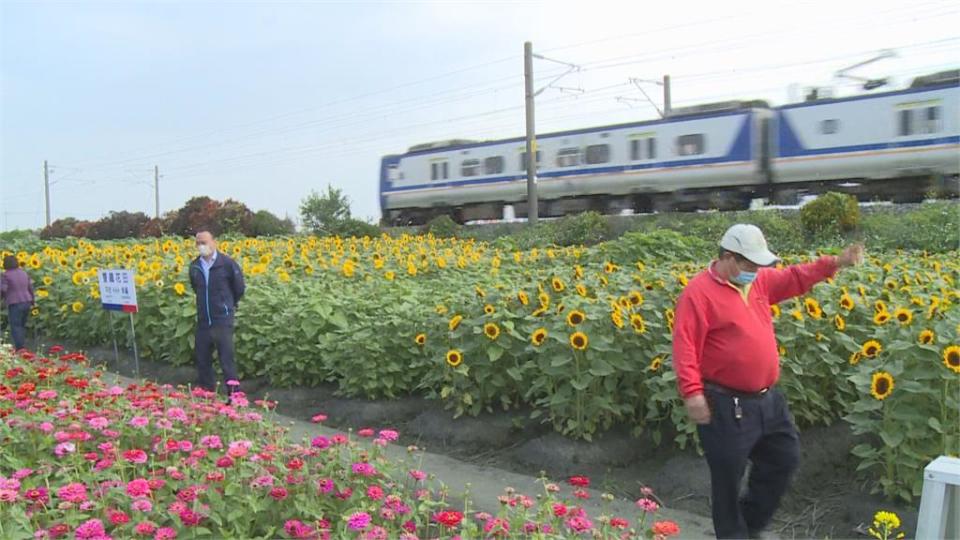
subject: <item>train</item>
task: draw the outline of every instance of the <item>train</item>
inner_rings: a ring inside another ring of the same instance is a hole
[[[665,118],[541,134],[536,137],[538,216],[555,217],[591,210],[607,214],[746,209],[757,198],[773,204],[795,204],[800,196],[833,190],[850,193],[862,200],[920,201],[933,192],[942,197],[958,197],[960,167],[960,69],[919,76],[905,89],[835,98],[818,96],[815,90],[803,101],[773,108],[762,100],[738,100],[673,109]],[[459,139],[414,145],[405,153],[382,157],[378,187],[383,225],[418,225],[444,214],[461,223],[526,216],[527,188],[525,138],[479,141]]]

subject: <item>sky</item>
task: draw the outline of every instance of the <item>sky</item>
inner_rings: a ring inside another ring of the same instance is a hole
[[[51,218],[97,219],[111,211],[154,213],[153,166],[159,168],[160,213],[175,209],[196,195],[239,200],[251,208],[297,219],[301,199],[332,184],[348,196],[354,216],[373,220],[379,218],[378,179],[380,158],[420,143],[456,138],[480,140],[523,136],[523,42],[529,40],[542,59],[535,60],[537,133],[657,118],[662,89],[650,81],[671,74],[673,107],[733,99],[765,99],[775,105],[797,101],[810,86],[829,87],[837,96],[862,92],[857,82],[834,77],[836,71],[891,49],[896,55],[857,69],[856,75],[891,78],[887,89],[903,88],[916,76],[960,66],[960,5],[953,1],[903,0],[667,2],[638,1],[378,2],[22,2],[0,0],[0,231],[44,226],[43,161],[49,162]]]

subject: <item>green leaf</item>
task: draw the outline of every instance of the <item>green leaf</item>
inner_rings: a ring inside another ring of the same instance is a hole
[[[505,351],[503,348],[496,346],[492,346],[487,349],[487,355],[490,362],[495,362],[502,356]]]
[[[887,447],[896,447],[901,444],[905,436],[905,431],[898,429],[892,432],[888,431],[881,431],[880,434],[881,438]]]
[[[615,370],[610,364],[605,361],[601,359],[597,359],[593,362],[593,366],[588,370],[590,374],[599,377],[601,377],[613,374]]]
[[[556,368],[564,366],[572,362],[572,358],[567,355],[562,355],[553,359],[550,364],[550,367]]]
[[[930,417],[927,422],[930,427],[938,433],[943,434],[943,429],[939,420],[934,417]]]

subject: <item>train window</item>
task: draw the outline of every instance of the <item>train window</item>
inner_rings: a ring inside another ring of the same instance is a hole
[[[838,132],[840,123],[838,119],[828,119],[820,121],[821,134],[834,134]]]
[[[630,159],[634,161],[643,159],[650,160],[656,158],[656,139],[653,137],[647,137],[643,138],[630,140]],[[646,147],[646,155],[643,154],[644,150],[644,144]]]
[[[461,165],[461,175],[464,177],[471,177],[480,175],[481,167],[479,159],[470,159],[468,160],[464,160]]]
[[[641,159],[641,140],[637,139],[632,139],[630,142],[630,159],[634,161]]]
[[[434,162],[435,163],[431,163],[431,180],[437,180],[438,178],[438,163]]]
[[[448,179],[449,177],[449,171],[448,162],[444,161],[442,164],[442,178],[444,179]]]
[[[585,160],[587,164],[598,164],[610,162],[610,145],[606,144],[600,144],[598,145],[591,145],[586,147]]]
[[[677,137],[677,154],[680,156],[686,156],[697,155],[705,153],[705,138],[703,134],[688,134]]]
[[[940,106],[932,106],[926,108],[924,112],[925,121],[924,130],[925,133],[936,133],[940,131]]]
[[[493,157],[489,157],[484,160],[484,174],[490,175],[491,174],[499,174],[503,172],[504,168],[504,158],[501,156],[495,156]]]
[[[907,136],[913,134],[912,115],[912,110],[908,109],[899,111],[899,136]]]
[[[526,170],[527,166],[527,155],[525,151],[521,152],[520,159],[520,170]],[[536,153],[537,164],[539,165],[542,160],[542,154],[540,150],[537,150]]]
[[[647,139],[647,159],[656,159],[656,139],[653,137]]]
[[[556,163],[558,167],[569,167],[578,165],[580,162],[580,149],[577,147],[567,147],[559,150],[557,154]]]
[[[399,167],[396,163],[391,165],[389,165],[387,171],[388,181],[392,182],[403,178],[403,174],[399,172]]]

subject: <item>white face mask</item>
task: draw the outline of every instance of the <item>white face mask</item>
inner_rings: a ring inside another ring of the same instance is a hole
[[[203,257],[207,257],[211,255],[212,254],[212,250],[209,245],[202,244],[198,246],[198,250],[201,256]]]

